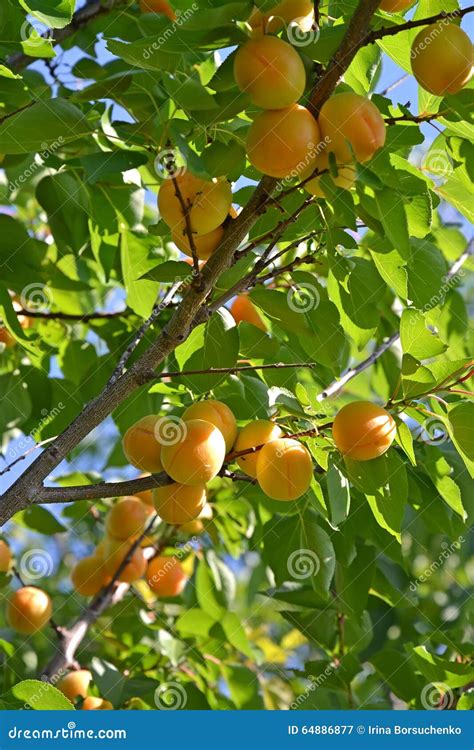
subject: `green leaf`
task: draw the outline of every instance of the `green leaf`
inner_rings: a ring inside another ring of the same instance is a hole
[[[423,685],[410,664],[406,659],[404,654],[391,648],[384,648],[370,658],[371,662],[377,671],[390,688],[398,697],[407,702],[419,698]]]
[[[19,0],[22,6],[40,21],[49,27],[56,28],[62,28],[71,22],[75,6],[75,0]]]
[[[262,698],[259,693],[259,682],[255,677],[255,673],[246,667],[240,666],[228,666],[226,665],[222,668],[224,677],[228,685],[231,698],[236,708],[240,710],[248,710],[263,709],[263,704]]]
[[[192,280],[192,267],[184,261],[178,261],[168,260],[170,261],[165,261],[146,273],[141,278],[157,282],[168,283],[172,283],[180,279],[185,279]]]
[[[49,683],[31,679],[18,683],[0,697],[7,704],[7,708],[14,709],[27,707],[33,710],[74,710],[72,703],[67,699],[63,693]]]
[[[425,646],[412,646],[407,643],[406,650],[413,655],[413,662],[426,679],[433,683],[441,683],[452,688],[456,688],[463,687],[474,680],[474,666],[471,664],[465,664],[448,660],[429,652]]]
[[[68,143],[89,134],[91,130],[89,123],[78,108],[64,99],[57,98],[47,102],[40,101],[10,117],[0,124],[0,153],[9,154],[20,154],[33,152],[59,149]]]
[[[447,427],[452,441],[463,460],[469,472],[470,476],[474,478],[474,402],[468,401],[457,404],[449,408]]]
[[[331,512],[331,520],[333,525],[337,526],[347,518],[350,508],[350,488],[348,480],[339,467],[330,459],[329,468],[326,477],[329,505]]]
[[[15,515],[15,523],[42,534],[49,535],[54,535],[58,533],[66,532],[68,530],[45,508],[38,505],[30,505],[29,507]]]
[[[445,344],[440,340],[438,336],[427,329],[423,315],[419,310],[411,309],[405,309],[402,314],[400,325],[400,338],[403,351],[408,354],[417,359],[427,359],[433,357],[442,353],[446,348]]]
[[[375,198],[379,214],[379,218],[385,231],[386,235],[394,247],[403,254],[408,254],[410,249],[407,217],[402,197],[397,194],[393,189],[386,188],[383,190],[375,192]]]

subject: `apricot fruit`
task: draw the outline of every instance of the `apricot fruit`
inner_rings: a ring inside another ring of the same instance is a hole
[[[163,466],[167,474],[177,483],[193,486],[203,486],[217,475],[223,464],[226,453],[225,441],[221,431],[209,422],[198,419],[191,419],[185,423],[186,429],[177,441],[168,445],[163,445],[161,454]]]
[[[313,473],[313,465],[311,456],[306,447],[296,440],[289,438],[281,438],[267,442],[258,453],[257,460],[257,480],[262,491],[270,498],[281,501],[292,501],[303,495],[310,486]]]
[[[263,13],[256,7],[249,18],[250,26],[255,29],[259,28],[266,33],[272,33],[280,30],[285,23],[288,24],[294,21],[302,22],[308,19],[309,23],[305,24],[305,28],[311,28],[311,19],[314,19],[314,9],[312,0],[283,0],[269,10]]]
[[[176,557],[157,556],[150,561],[147,568],[146,578],[149,586],[158,596],[169,598],[178,596],[182,593],[187,581],[187,577],[181,564]]]
[[[12,554],[10,549],[6,542],[0,539],[0,573],[6,573],[9,571],[12,559]]]
[[[203,261],[208,260],[220,244],[224,233],[224,227],[221,225],[211,232],[201,235],[194,235],[193,239],[196,252],[198,258]],[[185,228],[172,232],[172,239],[175,245],[186,255],[192,258],[192,251],[188,236]]]
[[[176,15],[170,3],[166,0],[139,0],[139,4],[140,10],[144,13],[159,13],[163,14],[169,18],[173,23],[176,19]]]
[[[114,577],[120,566],[129,552],[131,546],[131,542],[118,540],[109,538],[106,543],[104,559],[105,569],[110,576]],[[139,546],[132,554],[131,558],[120,574],[118,580],[128,583],[132,583],[140,578],[144,575],[146,568],[146,560],[142,550]]]
[[[354,158],[360,162],[365,162],[371,159],[377,150],[384,146],[386,135],[386,128],[384,120],[376,106],[369,99],[351,92],[343,92],[335,95],[328,99],[320,110],[319,123],[322,136],[327,145],[327,151],[335,154],[337,163],[345,163],[352,162]]]
[[[151,473],[162,472],[162,464],[160,459],[161,447],[155,432],[159,417],[153,415],[149,415],[139,420],[127,430],[123,438],[123,451],[129,463],[138,468]]]
[[[153,500],[152,489],[148,489],[135,493],[135,497],[139,498],[141,502],[145,505],[150,507],[154,507]]]
[[[110,510],[107,516],[106,523],[106,533],[113,538],[124,540],[134,536],[140,535],[144,529],[147,515],[143,504],[140,499],[133,496],[127,496],[117,502]]]
[[[232,411],[225,403],[212,399],[196,402],[187,408],[183,413],[182,418],[185,422],[191,419],[200,419],[211,423],[220,430],[224,438],[227,452],[231,449],[237,436],[237,425],[235,417]]]
[[[384,408],[367,401],[354,401],[342,407],[336,416],[333,425],[332,434],[337,447],[343,455],[357,461],[365,461],[378,457],[387,451],[395,438],[396,426],[394,419]]]
[[[249,128],[247,139],[247,153],[249,160],[255,168],[264,174],[278,178],[296,176],[314,160],[314,153],[320,141],[320,132],[318,123],[308,109],[298,104],[293,104],[283,109],[275,110],[267,110],[258,115]]]
[[[205,522],[212,520],[213,514],[212,506],[208,503],[206,503],[201,512],[197,518],[181,525],[179,530],[183,533],[191,536],[201,534],[204,530],[205,526]]]
[[[235,450],[240,451],[262,445],[282,437],[283,433],[279,426],[268,420],[256,420],[245,425],[239,433],[235,445]],[[239,466],[245,473],[254,478],[257,478],[257,460],[259,451],[237,458],[237,462]]]
[[[356,171],[353,165],[341,165],[338,169],[338,173],[335,178],[327,172],[329,178],[331,179],[335,186],[348,190],[354,187],[356,180]],[[312,165],[301,174],[301,179],[303,180],[310,176],[316,169],[320,171],[329,170],[329,161],[327,155],[323,152]],[[318,175],[304,183],[303,187],[307,192],[316,197],[325,198],[326,195],[321,185],[321,179]]]
[[[110,581],[110,577],[106,572],[103,559],[95,555],[91,555],[80,560],[75,564],[71,572],[71,579],[74,589],[80,594],[87,597],[94,596]]]
[[[267,327],[255,305],[251,301],[248,296],[243,294],[237,296],[230,307],[230,311],[236,323],[245,322],[252,324],[266,333]]]
[[[52,602],[50,597],[46,592],[39,588],[32,586],[26,586],[19,589],[12,594],[8,603],[7,618],[11,628],[22,634],[31,634],[41,630],[50,620],[52,613]]]
[[[230,184],[226,178],[216,178],[212,180],[204,180],[194,176],[188,171],[174,179],[167,180],[161,185],[158,195],[158,206],[162,220],[172,229],[182,233],[186,226],[183,208],[176,192],[175,181],[178,185],[181,196],[186,206],[192,232],[198,235],[210,233],[222,224],[228,215],[232,200],[232,196]]]
[[[396,13],[404,10],[414,4],[415,0],[381,0],[380,5],[380,9],[390,13]]]
[[[422,29],[415,38],[411,50],[411,65],[413,74],[420,86],[431,93],[440,96],[447,94],[454,94],[461,90],[469,80],[472,74],[473,58],[473,46],[468,35],[458,26],[443,20]]]
[[[112,703],[102,698],[94,696],[88,696],[84,701],[82,706],[82,710],[113,710],[113,706]]]
[[[306,85],[306,75],[303,63],[299,55],[291,45],[275,36],[265,36],[260,39],[251,39],[239,48],[236,54],[234,64],[234,75],[238,86],[241,91],[247,92],[253,104],[264,109],[280,109],[288,106],[299,100],[303,93]]]
[[[90,671],[85,669],[74,671],[72,671],[65,675],[57,684],[57,688],[74,704],[76,697],[86,698],[87,696],[89,686],[92,680],[92,675]]]
[[[156,512],[165,523],[176,525],[182,524],[197,518],[206,503],[206,492],[204,487],[183,485],[174,483],[154,489],[153,493]]]
[[[6,349],[16,345],[16,340],[10,333],[6,327],[0,326],[0,343],[4,343]]]

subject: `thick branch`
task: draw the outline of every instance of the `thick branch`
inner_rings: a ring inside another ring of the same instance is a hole
[[[67,487],[44,487],[34,496],[32,503],[37,504],[65,503],[86,500],[121,497],[128,495],[134,495],[145,490],[169,484],[173,482],[165,472],[152,475],[113,483],[105,482],[87,485],[82,485]]]

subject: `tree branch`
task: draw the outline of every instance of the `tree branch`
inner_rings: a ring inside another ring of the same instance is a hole
[[[166,473],[161,472],[149,476],[117,482],[103,482],[87,485],[78,485],[67,487],[43,487],[35,496],[32,501],[33,504],[50,504],[74,502],[78,501],[120,497],[128,495],[134,495],[145,490],[163,486],[174,482]]]
[[[367,41],[363,44],[370,44],[382,38],[395,35],[404,31],[410,30],[418,27],[427,26],[437,22],[436,21],[461,19],[467,14],[474,12],[474,6],[468,6],[467,8],[450,11],[443,11],[432,16],[421,19],[413,20],[391,27],[383,27],[377,30],[370,31],[367,36]]]

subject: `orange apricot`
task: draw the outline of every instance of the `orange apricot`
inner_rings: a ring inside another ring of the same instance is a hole
[[[263,13],[256,7],[249,18],[249,25],[254,29],[259,28],[266,33],[272,33],[280,30],[283,25],[296,21],[303,25],[305,30],[311,28],[311,22],[314,18],[314,8],[312,0],[283,0],[269,10]]]
[[[133,496],[127,496],[117,502],[110,510],[107,516],[106,523],[106,533],[113,538],[125,540],[131,537],[139,535],[143,532],[146,520],[146,512],[143,504],[140,499]]]
[[[227,451],[231,450],[237,436],[237,425],[235,417],[230,408],[223,402],[213,399],[195,402],[184,411],[182,418],[185,422],[191,419],[200,419],[211,423],[221,431],[225,441]]]
[[[283,109],[275,110],[267,110],[258,115],[250,126],[247,137],[247,153],[249,160],[255,168],[264,174],[278,178],[296,176],[314,160],[314,155],[320,141],[320,132],[318,123],[308,109],[298,104],[293,104]]]
[[[204,487],[196,486],[189,486],[175,483],[153,489],[154,502],[156,511],[162,520],[166,523],[176,525],[182,524],[197,518],[206,503],[206,492]]]
[[[313,473],[313,465],[311,456],[306,447],[296,440],[289,438],[280,438],[266,443],[258,453],[257,462],[257,480],[261,488],[266,495],[274,500],[287,501],[295,500],[304,494],[310,486]]]
[[[67,674],[57,683],[56,687],[73,703],[77,697],[86,698],[87,696],[89,686],[92,680],[92,675],[90,671],[85,669],[79,669],[81,670],[72,671]]]
[[[153,507],[153,501],[152,490],[148,489],[135,493],[135,497],[138,497],[144,505],[151,507]],[[144,476],[146,475],[141,475]]]
[[[245,322],[250,323],[265,332],[267,331],[267,327],[256,307],[251,301],[247,295],[242,294],[237,296],[230,307],[230,311],[236,323]]]
[[[332,434],[337,447],[343,455],[357,461],[364,461],[373,459],[385,453],[391,445],[395,437],[396,431],[396,425],[394,419],[384,408],[367,401],[355,401],[343,406],[336,416],[333,425]]]
[[[319,123],[323,139],[327,145],[327,151],[335,154],[337,162],[343,164],[353,161],[354,156],[358,162],[365,162],[371,159],[375,152],[384,145],[386,136],[386,128],[384,120],[378,109],[369,99],[351,92],[343,92],[335,95],[328,99],[320,110]]]
[[[12,594],[8,602],[7,617],[10,626],[16,631],[23,634],[31,634],[43,629],[50,619],[52,614],[52,604],[50,596],[42,589],[32,586],[26,586],[19,589]]]
[[[15,338],[11,335],[7,328],[0,326],[0,343],[4,343],[6,349],[13,346],[17,343],[16,342]]]
[[[431,93],[440,96],[447,94],[454,94],[462,89],[471,77],[474,59],[473,52],[473,46],[468,35],[457,25],[444,20],[422,29],[415,38],[411,50],[411,65],[413,74],[420,86]]]
[[[212,506],[208,503],[206,503],[201,512],[197,518],[181,525],[179,531],[188,535],[194,535],[201,534],[204,530],[205,526],[205,522],[212,520],[213,514]]]
[[[200,235],[194,235],[193,239],[196,252],[198,258],[204,261],[209,259],[221,242],[224,232],[224,227],[221,225],[215,229],[208,233]],[[172,232],[172,239],[175,245],[186,255],[192,258],[192,251],[187,232],[185,227]]]
[[[327,172],[328,175],[336,187],[343,188],[349,190],[354,187],[356,180],[356,171],[353,165],[341,165],[338,169],[338,173],[335,178]],[[326,152],[317,157],[317,160],[301,173],[301,179],[303,180],[310,176],[316,170],[321,172],[324,170],[329,170],[329,161]],[[304,183],[303,187],[309,193],[317,197],[325,198],[326,196],[321,184],[321,179],[318,175]]]
[[[110,578],[106,572],[103,559],[95,555],[91,555],[80,560],[75,564],[71,572],[71,579],[74,589],[80,594],[87,597],[94,596],[109,582]]]
[[[163,466],[168,475],[177,483],[195,486],[202,486],[215,477],[222,467],[226,453],[225,440],[219,429],[209,422],[198,419],[192,419],[184,423],[185,427],[178,439],[171,444],[163,445],[161,454]]]
[[[380,9],[390,13],[396,13],[404,10],[413,5],[415,0],[381,0],[380,5]]]
[[[113,577],[129,552],[131,545],[130,541],[125,541],[108,538],[106,544],[104,561],[106,572]],[[130,560],[126,565],[120,574],[118,580],[128,583],[132,583],[142,577],[146,569],[146,560],[142,550],[139,546],[132,554]]]
[[[4,540],[0,540],[0,573],[5,573],[9,571],[12,559],[12,554],[10,549]]]
[[[181,564],[176,557],[157,556],[150,561],[147,568],[146,578],[149,586],[158,596],[167,597],[175,597],[181,594],[187,582],[187,577]]]
[[[188,210],[188,214],[192,232],[198,235],[210,233],[222,224],[228,215],[232,200],[232,196],[230,184],[226,178],[216,178],[212,180],[204,180],[195,176],[187,171],[174,179],[165,180],[161,186],[158,195],[158,206],[162,220],[173,230],[182,232],[186,225],[183,208],[176,192],[175,181],[177,184],[182,198]]]
[[[270,441],[275,440],[283,436],[283,433],[279,426],[268,420],[256,420],[245,425],[239,433],[235,445],[235,450],[240,451],[266,444]],[[237,458],[237,463],[244,472],[253,478],[257,478],[257,465],[258,451]]]
[[[128,461],[134,466],[145,471],[153,473],[162,471],[162,464],[160,459],[161,447],[156,431],[160,418],[154,415],[150,415],[140,419],[127,430],[123,438],[123,451]]]
[[[271,36],[265,36],[260,39],[251,39],[239,48],[235,57],[234,66],[234,75],[238,86],[241,91],[247,92],[253,104],[264,109],[279,109],[289,106],[300,99],[306,86],[306,75],[304,66],[300,56],[291,45],[277,37]]]
[[[84,701],[82,706],[82,710],[114,710],[112,703],[102,698],[93,696],[88,696]]]

